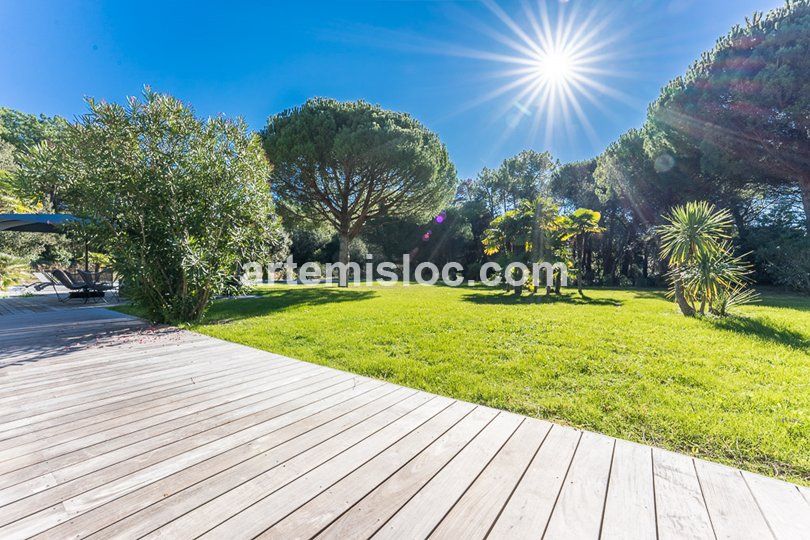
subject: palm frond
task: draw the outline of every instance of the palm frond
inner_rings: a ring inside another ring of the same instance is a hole
[[[662,259],[670,259],[670,264],[677,265],[688,263],[698,257],[715,254],[723,250],[723,242],[730,238],[732,219],[731,214],[725,209],[718,210],[711,204],[705,201],[697,201],[673,208],[668,216],[664,216],[667,223],[657,228],[661,239],[660,255]]]

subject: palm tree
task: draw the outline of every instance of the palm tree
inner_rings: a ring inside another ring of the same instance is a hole
[[[548,255],[554,257],[558,255],[557,251],[559,235],[559,208],[550,198],[541,196],[533,200],[522,200],[514,210],[510,210],[492,220],[489,226],[484,232],[482,240],[485,255],[489,256],[500,255],[504,264],[517,260],[528,264]],[[515,294],[520,295],[522,288],[516,286]]]
[[[597,211],[585,208],[579,208],[564,218],[561,222],[561,227],[565,230],[564,239],[573,239],[577,254],[577,286],[579,294],[582,295],[582,284],[584,276],[585,260],[585,247],[587,237],[591,234],[603,232],[605,230],[599,224],[601,217],[601,213]]]

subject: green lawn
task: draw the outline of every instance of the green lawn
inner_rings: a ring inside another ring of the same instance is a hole
[[[759,304],[740,309],[741,316],[724,320],[683,318],[658,290],[589,290],[584,300],[572,292],[557,300],[512,297],[495,290],[417,286],[358,286],[353,288],[280,286],[258,289],[262,298],[221,301],[195,330],[205,334],[420,389],[696,455],[802,483],[810,483],[810,298],[768,292]]]

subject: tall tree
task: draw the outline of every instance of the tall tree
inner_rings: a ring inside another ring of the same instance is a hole
[[[622,135],[598,157],[594,174],[594,178],[604,199],[614,196],[618,198],[623,207],[629,210],[639,222],[650,224],[658,223],[660,215],[676,201],[680,200],[686,187],[677,182],[677,178],[665,178],[660,175],[666,171],[656,169],[654,161],[649,158],[645,150],[645,139],[643,131],[632,129]]]
[[[729,182],[741,187],[756,185],[794,185],[801,189],[807,230],[810,234],[810,77],[810,0],[789,0],[786,5],[765,15],[757,14],[719,40],[713,50],[703,55],[686,74],[670,83],[650,109],[649,124],[659,146],[668,145],[676,164],[693,163],[692,168],[714,180]]]
[[[365,224],[371,219],[384,216],[426,219],[436,215],[451,199],[457,184],[455,167],[450,160],[446,149],[437,136],[407,114],[389,111],[363,101],[345,102],[315,97],[299,107],[284,111],[271,117],[262,133],[266,153],[273,167],[273,189],[279,203],[288,214],[303,219],[330,224],[338,233],[340,240],[339,260],[346,264],[349,259],[349,242],[360,234]]]
[[[605,198],[603,186],[597,185],[594,174],[597,164],[597,158],[564,164],[554,171],[549,184],[551,194],[562,201],[564,206],[574,209],[580,207],[595,208],[600,207]]]
[[[484,168],[479,174],[474,187],[479,193],[479,197],[486,201],[490,211],[495,216],[518,208],[523,200],[534,200],[546,191],[547,186],[556,167],[556,163],[548,152],[539,153],[532,150],[524,150],[518,154],[504,160],[496,170]]]

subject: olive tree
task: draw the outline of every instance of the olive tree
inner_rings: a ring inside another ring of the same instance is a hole
[[[286,248],[286,239],[276,215],[267,182],[270,172],[258,136],[250,134],[244,122],[222,118],[198,119],[191,108],[172,97],[145,90],[142,99],[130,98],[125,106],[88,99],[89,112],[70,125],[56,142],[36,149],[23,161],[21,174],[34,179],[39,174],[53,175],[54,164],[58,164],[58,175],[64,187],[69,210],[85,218],[82,233],[91,235],[109,251],[115,268],[125,277],[129,295],[156,321],[190,321],[200,318],[214,297],[228,289],[241,262],[269,260]]]
[[[293,218],[328,224],[336,231],[340,240],[339,261],[348,264],[350,241],[358,236],[369,219],[381,217],[408,217],[422,219],[433,217],[452,198],[456,185],[456,172],[445,147],[436,136],[408,114],[389,111],[362,101],[342,102],[331,99],[315,98],[298,107],[284,111],[271,117],[262,133],[266,153],[273,166],[273,189],[280,206]]]

